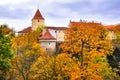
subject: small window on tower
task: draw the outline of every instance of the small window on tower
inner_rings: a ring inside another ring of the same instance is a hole
[[[39,23],[39,20],[38,21]]]
[[[49,44],[50,46],[50,43]]]

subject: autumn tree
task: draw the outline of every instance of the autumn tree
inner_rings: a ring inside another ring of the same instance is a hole
[[[39,33],[35,31],[28,33],[22,36],[15,37],[12,41],[13,42],[12,47],[12,48],[15,53],[15,59],[12,61],[14,66],[13,65],[13,70],[12,68],[11,73],[15,73],[14,74],[8,78],[13,78],[14,75],[16,76],[14,78],[17,80],[21,79],[22,80],[29,80],[29,76],[27,76],[31,73],[29,71],[31,66],[36,60],[39,56],[44,55],[44,50],[41,48],[39,42],[38,44],[38,39]]]
[[[113,29],[113,30],[117,37],[117,39],[120,39],[120,24],[116,25]]]
[[[89,23],[85,22],[79,23],[81,22],[71,22],[69,30],[67,30],[65,38],[66,38],[66,43],[61,46],[63,48],[63,52],[65,52],[73,54],[73,56],[79,57],[77,58],[81,60],[82,60],[81,62],[83,62],[83,56],[82,58],[84,52],[89,52],[93,50],[97,51],[106,50],[105,53],[105,54],[109,54],[110,53],[106,51],[111,50],[112,47],[111,46],[109,42],[110,41],[105,40],[106,35],[107,35],[105,30],[103,26],[102,25],[98,23],[94,23],[90,22]]]
[[[76,65],[76,60],[71,58],[71,55],[69,54],[62,53],[64,54],[60,54],[57,56],[46,56],[42,57],[42,56],[38,58],[38,60],[32,65],[31,70],[31,78],[29,79],[34,80],[74,80],[78,78],[80,73],[80,69],[78,65],[77,63]]]
[[[91,23],[83,23],[77,24],[79,23],[74,23],[74,26],[73,24],[69,24],[71,25],[67,33],[66,34],[66,41],[65,43],[61,45],[61,47],[64,53],[59,54],[55,56],[40,56],[33,65],[32,65],[30,70],[31,74],[30,79],[33,80],[99,80],[114,79],[118,80],[120,78],[117,78],[115,73],[113,73],[107,62],[106,55],[110,54],[112,50],[112,45],[111,47],[110,42],[105,40],[106,32],[106,31],[102,25],[101,24]],[[81,54],[82,52],[82,56]],[[108,43],[110,44],[107,44]],[[84,58],[81,58],[82,57]]]
[[[114,32],[117,38],[113,40],[112,41],[114,46],[114,50],[113,54],[108,56],[108,59],[109,63],[113,70],[114,71],[120,76],[120,24],[116,25],[113,29],[113,33]]]
[[[120,24],[116,25],[113,29],[113,31],[116,37],[117,38],[113,40],[113,43],[115,47],[120,48]]]
[[[89,65],[83,66],[81,66],[81,63],[77,61],[78,60],[74,57],[75,58],[71,58],[72,56],[71,54],[61,53],[63,54],[59,54],[56,56],[40,56],[35,63],[31,66],[30,73],[31,73],[30,76],[30,80],[99,80],[97,79],[102,80],[104,76],[109,75],[109,80],[110,79],[114,79],[118,80],[120,78],[112,77],[116,74],[113,75],[111,70],[107,67],[105,67],[109,65],[107,64],[105,64],[100,61],[99,62],[98,64],[94,64],[89,62]],[[104,80],[108,79],[108,77],[105,77]]]
[[[2,31],[1,27],[0,30],[0,80],[5,80],[6,76],[7,71],[8,72],[12,65],[11,65],[10,61],[13,57],[13,54],[11,48],[11,41],[9,37],[6,37]]]
[[[3,34],[6,36],[10,37],[11,38],[15,37],[15,31],[13,29],[9,28],[10,27],[6,24],[2,24],[1,26],[0,24],[0,29],[1,29]]]
[[[69,30],[67,30],[65,38],[65,43],[61,45],[61,47],[64,53],[72,54],[72,57],[76,57],[77,58],[81,68],[83,69],[82,72],[86,72],[82,74],[83,76],[79,75],[81,76],[80,78],[81,80],[85,80],[88,79],[86,80],[94,79],[96,75],[99,79],[109,78],[111,74],[108,74],[108,72],[112,70],[109,69],[109,66],[107,62],[106,56],[112,53],[112,46],[110,41],[108,40],[106,40],[106,34],[107,36],[106,30],[103,25],[99,23],[89,22],[72,22],[71,21]],[[91,74],[91,76],[87,75],[90,74]],[[106,74],[107,75],[102,75],[102,74]]]

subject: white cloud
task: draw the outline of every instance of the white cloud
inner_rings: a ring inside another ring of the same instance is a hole
[[[31,25],[31,21],[27,19],[9,19],[5,18],[3,19],[4,18],[0,19],[0,25],[5,24],[6,24],[11,28],[13,28],[17,31],[19,31],[26,27],[30,26]]]
[[[19,4],[24,3],[30,1],[28,0],[0,0],[0,5],[4,5],[11,4]]]
[[[4,24],[5,23],[9,25],[11,26],[9,27],[16,27],[14,28],[18,31],[29,26],[31,26],[31,18],[34,16],[35,12],[39,4],[39,8],[42,14],[46,21],[45,20],[46,25],[55,26],[66,26],[68,25],[70,20],[75,21],[80,21],[78,20],[82,19],[90,21],[96,21],[101,22],[105,24],[112,24],[119,23],[120,19],[120,18],[114,18],[114,19],[110,17],[114,14],[100,14],[103,13],[104,9],[108,4],[105,4],[105,2],[110,1],[112,0],[0,0],[0,6],[4,5],[5,6],[9,8],[9,11],[18,11],[20,13],[15,15],[20,15],[21,18],[21,14],[23,15],[24,19],[18,19],[8,18],[4,17],[0,18],[0,24]],[[91,12],[94,10],[98,10],[100,12]],[[100,11],[97,9],[102,8],[103,11]],[[10,15],[11,12],[9,12],[5,14],[8,15]],[[90,4],[85,4],[86,2],[90,2]],[[20,12],[19,11],[26,11],[25,13]],[[117,13],[120,10],[119,10],[115,12]],[[66,4],[70,4],[68,5],[66,7]],[[76,3],[78,3],[77,5],[76,7]],[[77,8],[76,9],[76,10],[73,9]],[[17,13],[16,12],[12,12],[15,13]],[[27,14],[27,16],[24,15]],[[28,13],[26,13],[27,12],[28,10]],[[72,3],[72,7],[71,5]],[[114,12],[116,11],[112,11]]]

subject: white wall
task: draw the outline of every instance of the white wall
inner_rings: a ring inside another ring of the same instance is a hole
[[[64,31],[66,30],[57,30],[56,34],[57,38],[57,41],[64,41],[65,32],[64,34]]]
[[[115,39],[117,38],[114,32],[112,31],[108,31],[108,34],[106,39],[110,40]]]
[[[45,41],[40,41],[41,47],[49,54],[54,53],[56,50],[56,42],[54,41],[47,41],[43,40]]]

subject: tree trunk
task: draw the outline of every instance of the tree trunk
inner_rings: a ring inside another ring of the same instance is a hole
[[[81,57],[81,66],[83,66],[83,58],[84,60],[83,56],[84,58],[83,54],[84,42],[82,40],[81,51],[80,53]]]

